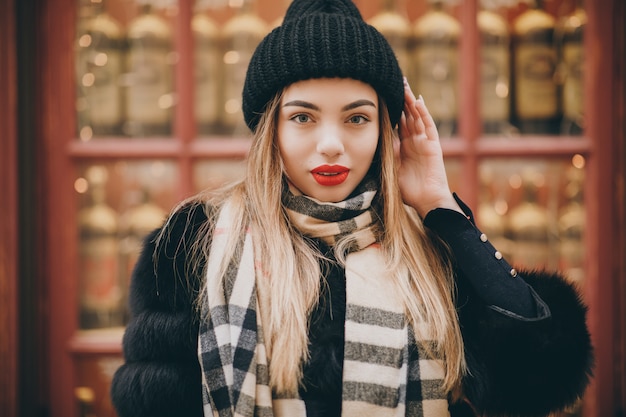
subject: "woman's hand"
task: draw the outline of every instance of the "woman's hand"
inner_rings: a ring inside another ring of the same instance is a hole
[[[399,143],[396,148],[399,162],[399,187],[404,202],[414,208],[423,219],[429,211],[437,208],[445,208],[462,211],[450,192],[443,160],[443,155],[436,126],[422,98],[416,99],[405,78],[405,101],[404,108],[399,125]]]

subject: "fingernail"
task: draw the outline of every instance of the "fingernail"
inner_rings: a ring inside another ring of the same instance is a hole
[[[425,104],[425,102],[421,94],[418,96],[418,98],[421,102]]]
[[[406,77],[403,77],[403,82],[405,87],[408,87],[409,86],[408,81]]]

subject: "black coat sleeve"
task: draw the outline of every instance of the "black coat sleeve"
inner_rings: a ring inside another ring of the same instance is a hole
[[[479,301],[479,297],[463,277],[459,277],[459,288],[458,311],[464,342],[468,372],[463,382],[463,393],[482,416],[544,416],[551,412],[562,410],[582,396],[590,378],[593,362],[591,342],[585,321],[586,309],[575,288],[557,273],[521,270],[519,276],[531,285],[537,297],[550,310],[547,316],[533,320],[525,320],[490,307]]]
[[[157,241],[160,230],[156,230],[147,237],[132,276],[129,299],[131,314],[123,339],[123,350],[125,362],[115,373],[110,391],[112,400],[119,417],[202,416],[201,373],[197,357],[198,322],[193,301],[199,288],[199,272],[190,270],[188,259],[192,242],[196,240],[200,226],[207,221],[203,206],[191,205],[183,208],[172,216],[164,228],[161,240]]]
[[[437,209],[426,215],[425,224],[445,242],[450,250],[457,280],[457,309],[463,337],[468,371],[462,382],[463,394],[480,416],[543,416],[566,407],[581,397],[590,379],[593,361],[592,348],[585,318],[586,308],[576,288],[559,274],[542,271],[514,270],[475,226],[471,211],[457,199],[468,216],[449,210]]]

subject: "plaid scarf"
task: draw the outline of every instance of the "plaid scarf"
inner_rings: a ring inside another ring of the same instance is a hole
[[[421,346],[428,343],[427,330],[418,325],[417,342],[413,326],[408,326],[401,300],[387,281],[384,261],[379,246],[376,242],[377,218],[372,202],[376,194],[375,183],[365,181],[349,199],[339,203],[321,203],[285,187],[283,202],[290,220],[302,233],[333,244],[340,236],[354,235],[354,243],[346,259],[346,310],[342,416],[413,417],[448,417],[447,397],[442,389],[443,369],[440,361],[429,359]],[[203,320],[200,326],[198,353],[203,375],[204,417],[306,417],[305,403],[299,398],[274,397],[269,384],[269,367],[265,348],[256,279],[253,234],[249,231],[240,239],[236,254],[229,262],[224,278],[217,277],[228,237],[229,208],[227,203],[218,217],[207,267],[207,297],[203,302]]]

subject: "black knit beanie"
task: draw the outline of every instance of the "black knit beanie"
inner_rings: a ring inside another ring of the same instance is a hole
[[[242,106],[245,120],[249,128],[254,131],[267,104],[277,92],[297,81],[316,78],[350,78],[362,81],[372,86],[378,94],[386,103],[392,126],[398,124],[404,103],[402,74],[393,50],[380,32],[364,22],[358,8],[349,0],[293,0],[286,13],[283,23],[264,38],[255,51],[249,65],[243,90]]]

